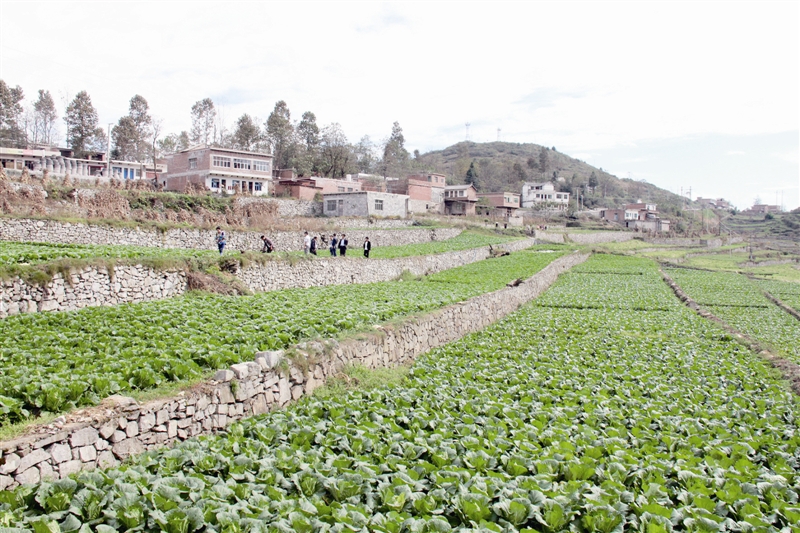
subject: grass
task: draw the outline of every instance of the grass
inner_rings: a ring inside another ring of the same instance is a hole
[[[340,398],[352,390],[358,390],[367,391],[382,387],[390,387],[398,385],[403,381],[410,371],[410,366],[402,366],[387,368],[370,369],[359,363],[350,363],[343,368],[341,373],[328,379],[325,385],[314,391],[314,397],[326,399]]]

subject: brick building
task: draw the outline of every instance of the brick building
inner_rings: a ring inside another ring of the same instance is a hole
[[[196,146],[167,156],[167,172],[158,179],[168,191],[184,191],[189,183],[202,186],[213,192],[226,193],[233,193],[239,190],[258,196],[268,194],[271,180],[273,156],[266,154],[207,146]]]
[[[476,205],[478,201],[477,191],[471,183],[464,185],[453,185],[445,187],[444,196],[444,213],[448,215],[476,215]]]
[[[516,212],[520,207],[520,195],[515,193],[507,192],[497,192],[493,193],[478,193],[479,204],[475,205],[477,214],[506,219],[516,216]],[[482,202],[481,203],[481,199],[486,199]]]

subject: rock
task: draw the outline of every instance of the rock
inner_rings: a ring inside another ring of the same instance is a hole
[[[28,485],[38,483],[40,480],[40,473],[39,469],[34,467],[35,468],[30,468],[15,476],[15,480],[21,485]]]
[[[231,388],[229,384],[224,384],[217,387],[217,391],[220,403],[225,404],[234,403],[235,399],[231,391]]]
[[[19,466],[21,458],[15,453],[11,453],[2,457],[4,463],[0,467],[0,474],[11,474],[15,472]]]
[[[72,451],[69,445],[63,444],[55,444],[50,450],[50,454],[52,458],[53,463],[58,464],[71,460],[72,456]]]
[[[132,455],[142,453],[144,450],[144,446],[138,438],[130,438],[116,444],[112,447],[113,454],[119,459],[122,460]]]
[[[281,378],[278,383],[279,387],[279,401],[280,405],[286,404],[291,398],[291,391],[288,379],[284,378]]]
[[[156,425],[156,416],[152,413],[148,413],[140,417],[138,427],[139,425],[139,433],[145,433],[147,432]]]
[[[102,425],[99,431],[100,436],[105,439],[109,439],[114,433],[116,429],[117,425],[115,422],[112,422]]]
[[[127,437],[126,433],[120,430],[116,430],[109,440],[110,440],[111,443],[117,443],[122,441],[126,439]]]
[[[79,471],[82,469],[82,462],[79,460],[72,460],[62,463],[59,467],[59,473],[62,478]]]
[[[43,461],[50,459],[50,454],[42,449],[38,449],[25,456],[19,461],[19,465],[16,470],[18,472],[24,472]]]
[[[257,352],[255,355],[256,362],[265,370],[272,369],[276,368],[283,356],[283,350],[277,350],[275,351],[265,351]],[[259,361],[263,359],[263,362]]]
[[[174,438],[177,434],[177,428],[178,430],[177,422],[173,420],[172,420],[168,422],[167,427],[167,434],[169,438]]]
[[[73,448],[86,446],[94,444],[97,440],[98,436],[98,431],[94,428],[88,427],[80,430],[72,434],[70,438],[70,443]]]
[[[232,365],[230,369],[238,380],[242,380],[246,378],[250,375],[250,371],[247,363],[241,363]]]
[[[134,421],[130,421],[127,425],[125,432],[127,437],[134,437],[138,435],[139,433],[139,427],[138,423]]]
[[[138,405],[135,399],[128,397],[120,395],[113,395],[106,398],[101,404],[112,408],[117,407],[121,408],[124,407],[134,406]]]
[[[301,385],[297,385],[293,387],[292,386],[291,393],[292,399],[297,400],[303,395],[303,391],[304,387]]]
[[[40,480],[50,480],[55,479],[58,477],[53,468],[48,462],[43,462],[38,465]]]
[[[119,463],[114,456],[112,452],[107,450],[99,454],[97,460],[97,465],[101,468],[106,468],[115,466]]]
[[[92,446],[85,446],[80,448],[79,449],[79,455],[82,462],[88,462],[96,460],[97,456],[96,449]]]
[[[219,382],[227,382],[231,381],[234,377],[234,372],[230,370],[220,370],[215,373],[212,379]]]

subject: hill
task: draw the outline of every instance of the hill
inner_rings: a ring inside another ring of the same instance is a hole
[[[791,241],[797,246],[800,241],[800,207],[790,212],[769,214],[770,215],[752,215],[741,213],[727,217],[723,220],[724,228],[747,238],[764,239],[773,239]]]
[[[619,178],[603,170],[550,148],[530,143],[515,143],[501,142],[479,143],[464,141],[441,150],[421,154],[417,162],[424,168],[454,177],[452,183],[463,183],[470,164],[474,162],[477,171],[479,189],[484,192],[520,191],[524,182],[553,181],[559,190],[569,192],[574,196],[579,193],[583,194],[586,208],[601,207],[615,207],[638,200],[658,204],[659,211],[676,214],[688,200],[644,181]]]

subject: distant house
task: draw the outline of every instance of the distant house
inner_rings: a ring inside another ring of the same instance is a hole
[[[745,211],[745,213],[759,214],[763,214],[781,212],[781,206],[777,205],[761,204],[754,204],[752,207]]]
[[[520,195],[515,193],[507,192],[498,192],[494,193],[478,193],[479,204],[475,205],[477,214],[497,217],[505,219],[516,216],[516,212],[520,207]],[[481,205],[480,199],[485,199],[486,205]]]
[[[658,214],[656,204],[640,203],[627,204],[623,209],[604,209],[600,211],[600,217],[604,219],[638,231],[645,231],[661,233],[668,232],[670,228],[670,224],[669,220],[663,219]]]
[[[73,149],[67,148],[48,147],[35,149],[21,149],[0,147],[0,165],[5,169],[10,171],[28,169],[29,173],[41,176],[46,170],[50,176],[64,176],[68,174],[75,179],[94,179],[99,178],[107,182],[111,177],[121,180],[136,180],[145,178],[151,173],[162,172],[167,168],[162,164],[154,166],[132,161],[113,160],[107,161],[105,152],[91,152],[84,158],[75,158]]]
[[[355,192],[342,192],[323,194],[323,214],[327,216],[365,217],[369,216],[406,218],[408,214],[408,196],[383,192],[367,191],[359,191]]]
[[[522,208],[554,207],[563,210],[568,207],[570,199],[570,193],[557,191],[553,183],[548,181],[539,183],[533,182],[525,182],[522,187],[521,204]]]
[[[256,196],[268,194],[272,175],[273,156],[266,154],[207,146],[203,145],[190,148],[167,156],[167,172],[159,178],[165,189],[171,191],[184,191],[189,183],[201,186],[212,191],[221,193],[248,192]]]
[[[697,197],[696,201],[703,207],[709,207],[715,209],[730,209],[731,207],[729,202],[722,198],[717,198],[717,199]]]
[[[444,214],[449,215],[476,215],[476,205],[478,201],[477,195],[477,191],[471,183],[464,185],[454,185],[446,186],[444,192]]]
[[[324,195],[325,194],[341,192],[357,192],[362,190],[361,183],[354,181],[319,177],[295,178],[289,179],[281,179],[276,182],[274,192],[276,196],[289,196],[293,198],[308,200],[314,200],[318,194]]]
[[[444,194],[446,183],[446,178],[443,174],[427,173],[425,174],[417,174],[394,180],[386,180],[387,192],[409,196],[409,211],[419,213],[433,212],[441,213],[443,209]]]

